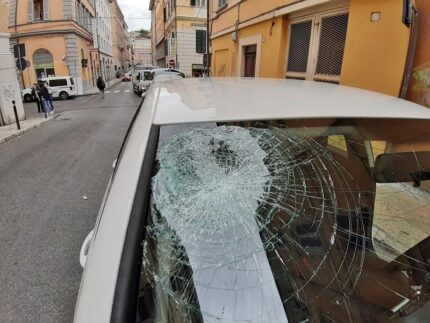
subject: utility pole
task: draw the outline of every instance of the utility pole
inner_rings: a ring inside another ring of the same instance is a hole
[[[177,25],[177,3],[175,0],[175,50],[176,60],[175,68],[178,69],[179,69],[178,54],[178,42]]]

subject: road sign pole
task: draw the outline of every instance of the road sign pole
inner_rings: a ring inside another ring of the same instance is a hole
[[[19,130],[21,129],[18,116],[17,110],[15,102],[15,100],[12,101],[13,106],[14,114],[17,127],[18,131]]]
[[[24,88],[26,87],[23,73],[22,64],[22,59],[20,47],[19,41],[17,45],[18,57],[20,67],[21,79],[22,79],[23,87]]]

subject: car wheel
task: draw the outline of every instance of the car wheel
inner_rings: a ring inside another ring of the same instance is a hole
[[[62,91],[62,92],[59,93],[59,96],[60,100],[65,100],[69,98],[69,96],[67,92]]]
[[[24,102],[31,102],[32,100],[32,96],[30,94],[26,94],[25,96],[24,94]]]

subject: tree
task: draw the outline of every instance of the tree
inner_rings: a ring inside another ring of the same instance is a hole
[[[139,34],[138,35],[142,37],[146,37],[150,36],[150,32],[149,30],[141,29],[139,30],[138,30],[135,32]]]

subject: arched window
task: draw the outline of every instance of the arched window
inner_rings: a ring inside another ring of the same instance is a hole
[[[33,54],[33,64],[36,74],[37,79],[45,77],[55,76],[54,64],[52,55],[48,50],[44,49],[37,49]]]

